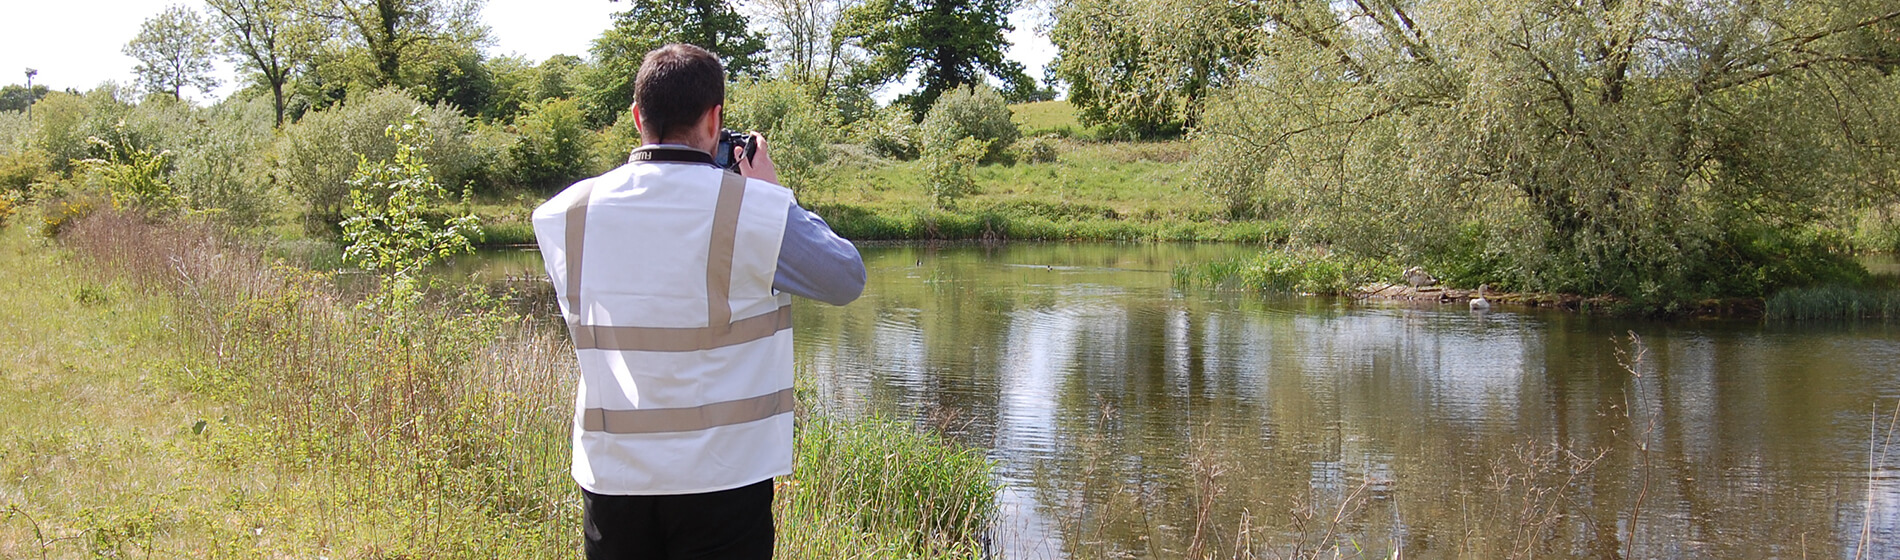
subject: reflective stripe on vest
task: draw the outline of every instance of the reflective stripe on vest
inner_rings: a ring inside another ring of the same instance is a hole
[[[675,352],[704,351],[765,339],[791,327],[791,306],[784,305],[769,313],[733,321],[730,301],[733,261],[738,227],[747,181],[742,175],[726,172],[722,178],[714,209],[706,275],[708,327],[649,327],[584,325],[580,293],[587,209],[592,192],[589,183],[566,211],[565,249],[568,323],[576,350]],[[582,411],[582,430],[620,434],[641,434],[692,431],[757,421],[794,411],[793,389],[787,388],[773,393],[685,408],[617,410],[590,407]]]

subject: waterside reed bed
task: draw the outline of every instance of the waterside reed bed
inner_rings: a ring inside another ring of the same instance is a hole
[[[1825,286],[1826,287],[1790,289],[1778,293],[1765,302],[1765,314],[1768,319],[1790,321],[1842,320],[1900,321],[1900,290],[1888,289]]]
[[[198,459],[172,476],[209,481],[233,473],[270,472],[271,482],[234,498],[188,508],[133,505],[151,513],[142,539],[119,539],[110,549],[130,546],[150,554],[325,555],[332,557],[571,557],[578,547],[579,493],[566,472],[574,376],[571,346],[558,332],[501,311],[491,295],[438,288],[428,303],[409,310],[376,310],[339,295],[331,278],[299,268],[267,265],[262,255],[202,226],[153,224],[134,216],[101,211],[68,227],[59,240],[100,283],[125,285],[130,297],[167,301],[163,335],[177,341],[177,351],[155,367],[157,387],[206,402],[225,413],[173,436]],[[924,431],[882,422],[841,422],[805,415],[800,424],[796,475],[779,482],[780,558],[975,557],[994,510],[994,489],[981,454]],[[0,535],[36,534],[42,550],[59,550],[107,535],[51,506],[19,515],[35,519],[31,533],[17,533],[10,514]],[[279,513],[254,533],[201,531],[186,536],[187,519],[236,517],[241,510]],[[73,501],[113,502],[114,496],[73,496]]]

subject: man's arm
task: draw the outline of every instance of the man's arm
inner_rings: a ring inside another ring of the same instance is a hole
[[[860,297],[866,282],[866,269],[854,244],[837,236],[821,218],[794,203],[790,205],[773,285],[775,289],[803,297],[841,306]]]
[[[790,205],[773,284],[775,290],[840,306],[850,303],[860,296],[866,282],[866,269],[854,245],[836,235],[821,218],[797,205],[795,201]],[[777,184],[777,173],[764,135],[754,133],[757,154],[740,154],[740,173],[749,178],[763,180]]]

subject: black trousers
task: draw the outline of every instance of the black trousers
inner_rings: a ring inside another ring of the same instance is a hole
[[[583,490],[585,553],[589,560],[709,559],[764,560],[772,557],[775,534],[772,506],[774,489],[772,479],[734,489],[700,494],[640,496],[601,495]]]

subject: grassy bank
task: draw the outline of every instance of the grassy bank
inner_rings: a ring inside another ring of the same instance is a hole
[[[1208,241],[1258,243],[1282,240],[1286,235],[1285,223],[1273,221],[1229,221],[1221,204],[1186,183],[1191,148],[1187,142],[1099,142],[1055,138],[1056,162],[983,165],[974,169],[975,191],[948,204],[935,204],[926,181],[926,162],[879,158],[852,146],[835,146],[837,154],[825,185],[798,185],[800,202],[825,218],[840,235],[853,240]],[[534,243],[528,214],[546,196],[516,194],[483,200],[473,207],[486,229],[483,244],[497,246]],[[1073,117],[1039,117],[1045,126],[1073,125]]]
[[[489,295],[437,290],[433,304],[402,312],[371,311],[334,293],[329,278],[267,263],[257,254],[201,227],[153,225],[122,215],[99,214],[71,225],[56,244],[11,227],[0,239],[0,284],[11,292],[0,305],[9,338],[21,349],[0,359],[0,405],[6,427],[0,438],[1,495],[0,556],[311,557],[572,557],[578,545],[578,496],[566,470],[573,376],[571,351],[560,336],[499,311]],[[806,418],[798,435],[798,473],[780,482],[781,558],[969,556],[991,516],[993,493],[982,454],[903,426]],[[870,476],[838,476],[839,464]]]

